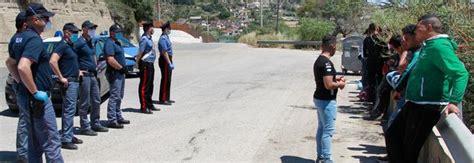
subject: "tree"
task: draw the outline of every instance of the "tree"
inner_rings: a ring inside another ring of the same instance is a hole
[[[298,30],[298,34],[299,34],[301,40],[308,41],[317,41],[322,39],[325,35],[330,34],[335,30],[335,26],[333,22],[325,20],[312,19],[308,18],[304,18],[300,20],[300,26]]]

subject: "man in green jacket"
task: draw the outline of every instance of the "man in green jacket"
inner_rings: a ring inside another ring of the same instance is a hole
[[[453,39],[443,33],[441,20],[436,15],[425,15],[418,19],[416,31],[416,40],[423,42],[423,46],[420,52],[418,60],[409,77],[406,94],[407,103],[404,105],[400,116],[402,123],[391,127],[396,127],[399,135],[397,137],[399,144],[395,147],[393,152],[389,156],[391,162],[407,162],[409,163],[416,162],[420,151],[426,140],[433,128],[439,120],[442,114],[459,113],[459,108],[456,106],[462,101],[468,81],[468,73],[464,65],[455,54],[457,46]]]

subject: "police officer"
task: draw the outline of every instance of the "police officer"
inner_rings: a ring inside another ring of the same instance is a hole
[[[172,71],[174,68],[174,66],[172,58],[173,54],[172,45],[170,40],[169,35],[171,31],[171,26],[169,21],[167,22],[161,26],[162,30],[162,34],[159,40],[158,46],[160,53],[159,62],[159,66],[161,71],[161,75],[160,92],[158,104],[165,105],[170,105],[175,102],[171,100],[170,99],[170,89],[171,83]]]
[[[155,75],[154,63],[156,59],[155,49],[153,48],[153,44],[152,36],[154,32],[153,29],[153,23],[149,22],[145,22],[143,25],[144,34],[142,36],[140,40],[139,47],[139,53],[137,54],[136,61],[139,66],[140,72],[139,94],[139,98],[141,106],[141,112],[147,114],[153,114],[152,110],[155,111],[159,111],[159,109],[155,108],[152,103],[153,85],[154,73]]]
[[[95,136],[98,134],[95,132],[108,132],[108,129],[100,124],[100,97],[99,84],[96,77],[97,75],[97,65],[96,54],[93,39],[96,29],[98,26],[90,21],[86,20],[81,24],[82,32],[82,36],[78,40],[74,42],[74,49],[78,56],[78,60],[80,72],[80,93],[79,108],[80,124],[81,128],[80,130],[80,134],[90,136]],[[88,119],[88,114],[90,108],[90,122]]]
[[[15,82],[13,86],[13,89],[16,95],[17,103],[19,110],[19,118],[17,128],[16,149],[17,147],[17,162],[28,162],[28,132],[30,124],[30,116],[29,112],[24,104],[26,103],[26,94],[21,94],[17,91],[19,82],[20,83],[20,79],[17,68],[17,62],[15,59],[14,53],[15,49],[13,48],[16,41],[21,41],[21,33],[25,31],[27,26],[26,21],[27,21],[26,12],[20,12],[16,18],[16,24],[15,24],[17,31],[12,37],[8,45],[8,49],[9,57],[6,61],[6,63],[8,70]]]
[[[51,68],[49,64],[50,57],[43,44],[40,34],[46,30],[51,29],[50,17],[54,16],[54,13],[50,12],[40,4],[36,3],[31,3],[26,10],[26,14],[28,17],[28,22],[29,28],[21,34],[21,38],[17,39],[14,45],[14,50],[15,58],[18,62],[18,70],[22,83],[17,91],[28,94],[29,110],[31,113],[31,129],[29,133],[28,154],[29,162],[42,162],[42,155],[44,151],[47,162],[64,162],[61,153],[60,137],[57,128],[54,111],[49,92],[52,88],[52,75]]]
[[[123,37],[122,28],[117,24],[113,24],[109,29],[110,34],[110,38],[105,41],[104,46],[104,52],[108,66],[107,67],[106,76],[110,86],[110,95],[107,110],[107,116],[109,121],[108,126],[110,128],[124,128],[123,124],[128,124],[131,122],[123,118],[121,110],[121,102],[124,95],[125,75],[127,73],[125,60],[124,51],[118,39]]]
[[[74,150],[78,148],[75,144],[82,144],[82,140],[74,137],[73,128],[73,120],[76,109],[78,96],[79,82],[79,68],[77,56],[73,49],[73,42],[79,38],[79,34],[80,29],[75,26],[74,23],[66,23],[63,28],[63,38],[56,46],[51,56],[50,61],[51,66],[53,71],[58,78],[58,82],[62,87],[63,96],[62,117],[62,137],[61,135],[62,148],[67,149],[72,149]]]

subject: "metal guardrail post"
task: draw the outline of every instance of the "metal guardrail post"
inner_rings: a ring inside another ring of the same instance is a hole
[[[436,127],[437,127],[443,139],[447,146],[455,161],[461,163],[474,163],[474,136],[459,118],[454,114],[450,114],[443,120],[438,123]]]

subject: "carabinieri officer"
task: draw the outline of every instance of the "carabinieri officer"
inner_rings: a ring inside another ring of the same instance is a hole
[[[142,23],[144,32],[140,40],[139,47],[139,52],[136,58],[136,61],[139,66],[140,72],[139,94],[139,98],[141,106],[141,112],[147,114],[152,114],[152,111],[159,111],[159,109],[155,108],[152,102],[152,97],[154,88],[153,81],[155,72],[154,63],[156,59],[156,55],[155,50],[153,47],[154,43],[153,44],[152,36],[154,32],[153,27],[153,23],[149,22]]]
[[[21,12],[16,16],[15,24],[17,31],[12,37],[9,42],[8,47],[9,58],[7,58],[6,63],[8,69],[10,74],[14,80],[13,90],[16,95],[16,102],[19,109],[19,119],[18,119],[16,144],[17,154],[17,162],[28,162],[28,130],[31,125],[30,120],[30,114],[27,108],[26,104],[27,98],[26,94],[20,94],[17,90],[20,83],[20,78],[18,74],[17,66],[17,62],[15,59],[15,55],[14,51],[18,51],[13,48],[17,40],[21,43],[21,34],[26,30],[27,26],[26,21],[27,21],[26,12]]]
[[[172,58],[173,54],[172,45],[169,36],[171,32],[171,26],[169,21],[167,22],[161,26],[162,30],[162,34],[159,40],[158,47],[160,54],[159,62],[159,66],[161,71],[161,77],[159,101],[158,104],[165,105],[170,105],[175,102],[171,100],[170,99],[170,89],[171,83],[172,71],[174,68],[174,66]]]
[[[53,71],[58,78],[58,82],[62,87],[63,104],[62,109],[62,134],[61,136],[62,148],[67,149],[72,149],[74,150],[78,148],[75,144],[82,144],[82,140],[75,137],[73,132],[74,122],[73,118],[77,109],[77,105],[79,84],[79,68],[77,56],[73,49],[73,43],[79,38],[78,33],[81,30],[73,24],[75,23],[66,23],[63,27],[63,39],[58,43],[51,56],[50,63]]]
[[[34,3],[30,3],[26,10],[26,14],[28,18],[29,29],[21,34],[21,38],[16,41],[14,45],[15,60],[19,61],[18,66],[18,70],[22,83],[18,91],[22,93],[28,94],[29,108],[31,115],[31,129],[29,133],[28,158],[30,162],[42,162],[42,154],[45,153],[46,162],[64,162],[61,153],[60,137],[57,128],[54,109],[50,97],[50,92],[53,85],[51,68],[49,64],[50,57],[44,45],[41,37],[41,33],[46,30],[51,29],[50,17],[54,16],[54,14],[45,9],[42,4]]]
[[[124,94],[125,79],[125,75],[127,72],[126,67],[126,63],[123,49],[120,42],[118,40],[119,38],[123,38],[122,28],[117,24],[113,24],[109,29],[110,34],[110,38],[105,41],[104,46],[104,53],[106,56],[107,65],[106,76],[110,86],[110,96],[107,108],[107,116],[109,121],[108,128],[124,128],[123,124],[128,124],[131,122],[123,118],[121,110],[121,104]]]
[[[79,102],[80,130],[80,135],[95,136],[98,134],[95,132],[108,132],[108,128],[104,127],[100,124],[100,95],[99,84],[97,80],[97,64],[95,46],[93,40],[97,26],[88,20],[86,20],[81,24],[82,30],[82,35],[74,44],[74,49],[78,56],[78,60],[80,72],[80,98]],[[90,122],[88,119],[88,113],[90,110]]]

